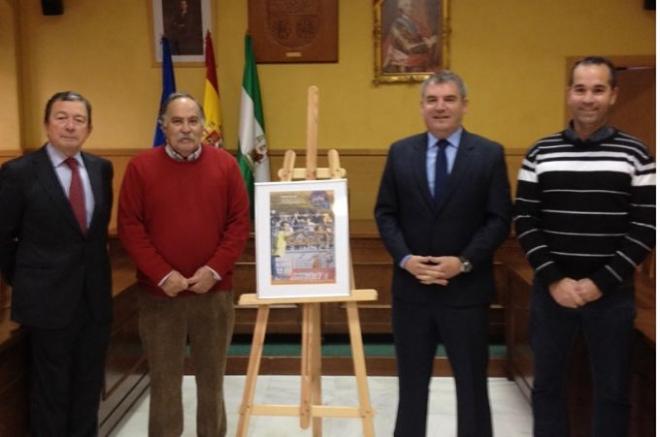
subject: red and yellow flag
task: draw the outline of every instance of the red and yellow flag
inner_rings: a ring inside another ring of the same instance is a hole
[[[205,53],[206,75],[203,107],[205,115],[205,125],[203,142],[216,147],[223,147],[223,136],[222,115],[221,111],[219,90],[217,82],[215,59],[213,45],[210,32],[207,32],[205,40]]]

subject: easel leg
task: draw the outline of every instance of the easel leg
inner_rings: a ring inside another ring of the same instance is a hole
[[[322,365],[321,358],[321,307],[319,303],[314,303],[312,310],[312,320],[313,324],[312,341],[312,351],[310,359],[311,371],[312,405],[322,405],[321,369]],[[322,437],[322,417],[314,417],[312,425],[313,429],[312,437]]]
[[[373,437],[375,432],[373,422],[373,412],[370,403],[367,380],[365,358],[358,313],[357,302],[348,302],[346,306],[354,368],[358,391],[358,395],[363,428],[363,437]]]
[[[311,417],[311,362],[310,358],[312,347],[312,330],[313,326],[312,319],[312,304],[302,304],[302,313],[301,364],[301,390],[300,413],[300,426],[303,430],[309,428]]]
[[[302,349],[301,366],[301,402],[300,425],[301,429],[308,429],[311,423],[313,437],[321,437],[322,433],[322,418],[318,417],[312,417],[311,409],[312,405],[321,405],[321,352],[320,303],[311,303],[309,304],[303,304]]]
[[[252,413],[252,408],[254,401],[254,396],[263,348],[265,335],[269,313],[269,306],[265,305],[260,305],[258,309],[248,366],[244,390],[243,397],[239,413],[240,413],[239,422],[237,429],[237,437],[247,437],[250,417]]]

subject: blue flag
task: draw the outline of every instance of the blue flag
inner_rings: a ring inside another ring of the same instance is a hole
[[[170,94],[176,91],[175,79],[169,41],[165,36],[161,37],[162,55],[162,92],[159,105],[156,125],[153,143],[153,147],[161,146],[165,144],[165,137],[160,127],[158,120],[158,116],[164,102]]]

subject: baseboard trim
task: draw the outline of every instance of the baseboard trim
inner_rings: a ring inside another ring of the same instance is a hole
[[[262,357],[259,374],[270,375],[299,375],[301,366],[300,357]],[[323,357],[322,362],[322,374],[328,376],[349,376],[354,375],[353,360],[349,357]],[[367,372],[368,376],[396,376],[396,360],[391,357],[366,357]],[[248,361],[248,357],[229,357],[225,374],[232,375],[242,375],[246,374]],[[488,367],[488,377],[508,377],[505,358],[491,358]],[[437,357],[434,364],[433,376],[452,376],[451,365],[446,357]],[[191,365],[186,365],[186,374],[193,374]]]

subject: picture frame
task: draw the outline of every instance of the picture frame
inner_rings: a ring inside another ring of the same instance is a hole
[[[204,40],[207,31],[211,30],[211,0],[149,0],[152,23],[152,44],[155,63],[162,63],[162,48],[160,42],[161,36],[166,36],[170,43],[170,47],[173,63],[197,65],[203,64],[205,60],[204,51]]]
[[[343,179],[288,182],[267,182],[255,184],[255,236],[256,250],[257,296],[261,298],[298,298],[350,296],[347,181]]]
[[[449,10],[449,0],[375,0],[373,8],[374,20],[374,84],[422,82],[434,72],[449,68],[449,39],[450,33]]]
[[[253,46],[256,63],[327,63],[338,62],[338,0],[290,1],[262,0],[248,0],[248,28],[253,40]]]

